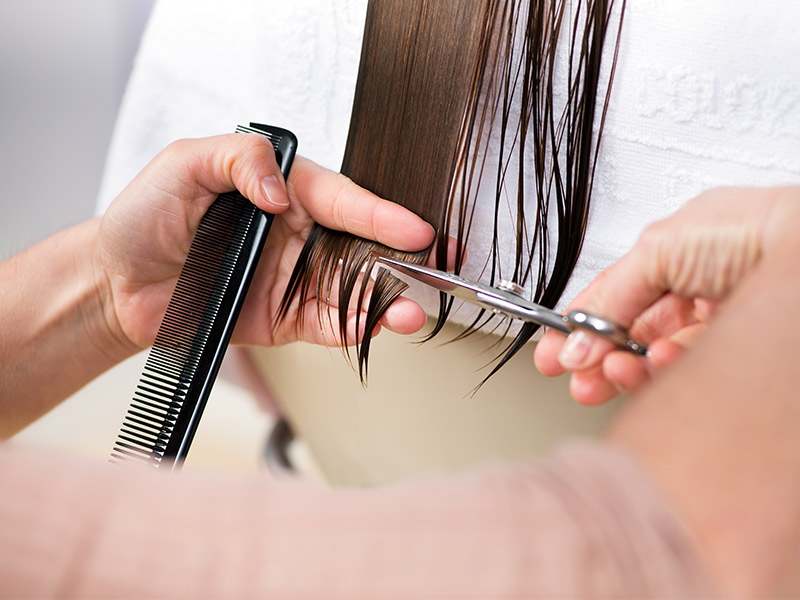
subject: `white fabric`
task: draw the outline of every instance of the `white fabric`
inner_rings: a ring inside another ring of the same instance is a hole
[[[560,305],[564,304],[633,244],[645,226],[669,214],[701,190],[718,185],[767,185],[800,182],[800,34],[800,3],[765,0],[756,4],[742,0],[630,0],[627,7],[617,72],[599,160],[589,225],[581,258]],[[99,200],[101,210],[156,153],[174,139],[230,132],[241,121],[267,122],[294,130],[300,141],[300,153],[332,169],[339,169],[345,144],[359,59],[366,0],[294,0],[288,3],[269,0],[159,0],[145,34],[116,127]],[[467,275],[478,271],[488,241],[487,228],[477,225],[471,240]],[[460,311],[455,319],[468,320],[468,311]],[[484,213],[478,222],[490,222]],[[514,238],[510,231],[500,239]]]

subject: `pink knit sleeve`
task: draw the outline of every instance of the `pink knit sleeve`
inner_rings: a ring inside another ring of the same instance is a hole
[[[0,597],[152,597],[403,598],[590,598],[715,597],[685,530],[633,461],[621,451],[602,444],[578,443],[563,447],[549,461],[536,465],[486,467],[464,476],[433,479],[375,489],[328,490],[307,483],[275,482],[265,475],[252,477],[188,473],[175,476],[80,462],[13,449],[0,451]]]

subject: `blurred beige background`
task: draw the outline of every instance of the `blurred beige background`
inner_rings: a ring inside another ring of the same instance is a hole
[[[422,344],[412,343],[421,336],[400,336],[383,330],[372,342],[368,387],[362,387],[353,371],[345,366],[340,351],[301,344],[255,351],[256,359],[271,383],[272,389],[327,480],[336,485],[371,485],[391,482],[440,471],[456,472],[487,461],[524,461],[536,459],[566,438],[599,433],[618,407],[616,402],[593,408],[578,405],[568,397],[566,377],[548,379],[537,372],[532,363],[533,345],[529,344],[476,392],[475,388],[489,372],[487,366],[500,350],[497,337],[479,333],[453,344],[445,344],[461,330],[449,324],[438,339]]]

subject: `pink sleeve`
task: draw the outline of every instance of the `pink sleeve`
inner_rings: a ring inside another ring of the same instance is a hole
[[[587,598],[715,597],[686,532],[635,464],[621,451],[602,444],[580,443],[565,446],[544,464],[516,466],[491,466],[463,476],[428,480],[382,488],[332,491],[304,483],[275,482],[265,475],[252,477],[188,473],[175,476],[68,460],[11,449],[0,453],[0,597],[138,597],[421,598]]]

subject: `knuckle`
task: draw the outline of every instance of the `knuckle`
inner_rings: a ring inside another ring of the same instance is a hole
[[[368,226],[368,230],[366,233],[374,240],[378,240],[383,239],[384,230],[381,224],[383,222],[379,217],[378,213],[382,205],[378,203],[371,203],[367,221]]]
[[[661,242],[665,234],[668,234],[670,227],[667,221],[662,220],[649,224],[642,232],[636,244],[641,248],[646,249],[652,249],[657,247]]]
[[[266,159],[275,164],[275,154],[272,146],[267,139],[260,135],[253,134],[249,135],[245,135],[240,152],[239,161],[236,161],[236,165],[240,164],[243,166],[250,164],[256,166]]]
[[[665,221],[657,221],[650,224],[644,229],[642,234],[642,238],[647,239],[651,239],[656,238],[660,236],[664,230],[665,226]]]
[[[335,179],[335,191],[333,194],[332,213],[332,217],[335,224],[339,229],[345,229],[347,224],[346,208],[348,204],[351,191],[355,185],[349,177],[337,172]]]
[[[257,155],[265,154],[274,157],[275,155],[273,146],[265,136],[255,134],[244,135],[244,150],[243,154],[259,154]]]
[[[160,154],[162,158],[171,161],[185,155],[188,151],[192,143],[190,139],[179,139],[169,143]]]

